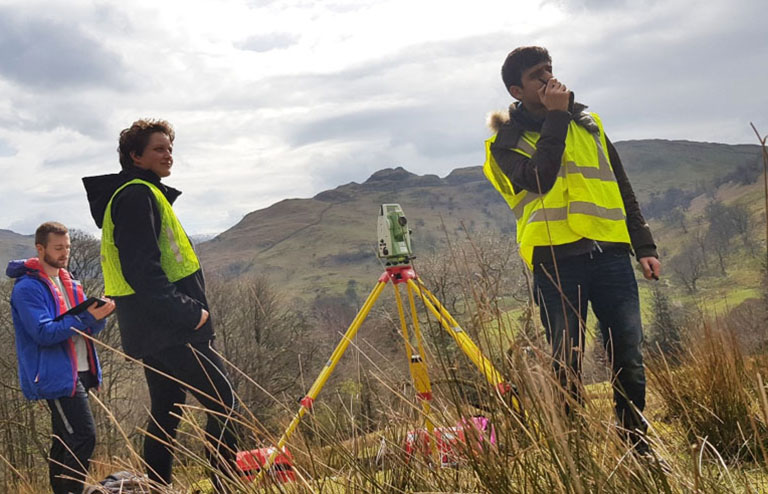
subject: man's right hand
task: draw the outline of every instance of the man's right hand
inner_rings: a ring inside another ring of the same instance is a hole
[[[202,309],[201,317],[200,321],[196,327],[193,329],[197,330],[204,325],[207,321],[209,317],[209,313],[206,309]]]
[[[544,85],[538,90],[540,99],[543,106],[549,111],[555,110],[568,111],[570,99],[570,92],[565,85],[561,83],[555,78],[550,78],[545,85]]]
[[[86,310],[97,320],[101,320],[107,317],[114,311],[115,307],[115,302],[110,298],[105,297],[102,299],[106,302],[99,307],[99,302],[95,302]]]

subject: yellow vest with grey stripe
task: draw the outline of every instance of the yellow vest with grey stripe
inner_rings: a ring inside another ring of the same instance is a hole
[[[118,249],[114,242],[114,225],[111,215],[111,205],[116,195],[126,187],[133,184],[141,184],[149,187],[154,196],[160,211],[161,221],[161,231],[158,241],[161,256],[160,261],[162,269],[171,283],[189,276],[200,269],[200,263],[188,238],[174,212],[170,203],[161,191],[152,183],[139,179],[134,179],[124,184],[114,192],[106,208],[102,229],[101,256],[101,261],[105,285],[105,296],[122,296],[134,294],[135,292],[123,275],[119,257]]]
[[[533,247],[567,244],[585,238],[600,241],[630,243],[623,200],[606,150],[607,146],[601,121],[596,113],[590,115],[599,129],[599,134],[593,134],[572,120],[569,125],[560,171],[552,188],[544,194],[523,190],[515,192],[509,179],[502,171],[492,156],[491,147],[497,135],[486,140],[486,159],[483,170],[486,177],[505,199],[517,218],[517,241],[520,247],[520,254],[532,270]],[[540,136],[537,132],[525,131],[521,135],[516,146],[512,150],[530,158],[536,150],[537,142]]]

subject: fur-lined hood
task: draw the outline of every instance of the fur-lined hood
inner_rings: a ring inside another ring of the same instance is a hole
[[[488,113],[486,125],[495,133],[498,133],[501,128],[508,125],[524,130],[531,130],[523,128],[526,127],[520,123],[521,118],[514,118],[522,113],[520,102],[510,104],[508,111],[498,110]],[[589,131],[591,133],[595,134],[599,132],[599,128],[589,112],[586,111],[587,106],[580,103],[574,103],[572,115],[572,120]]]

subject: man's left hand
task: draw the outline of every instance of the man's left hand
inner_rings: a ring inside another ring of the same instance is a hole
[[[115,307],[115,303],[112,299],[107,297],[103,297],[104,303],[99,307],[99,302],[95,302],[86,310],[97,320],[101,320],[107,317],[114,311]]]
[[[643,271],[644,278],[649,280],[654,279],[658,280],[661,272],[661,264],[659,260],[655,257],[645,257],[638,259]]]

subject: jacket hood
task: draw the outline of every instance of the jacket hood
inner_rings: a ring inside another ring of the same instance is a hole
[[[25,275],[42,271],[42,267],[38,258],[29,258],[31,259],[13,260],[9,261],[6,270],[6,275],[11,278],[18,278]]]
[[[160,178],[153,172],[135,167],[128,170],[122,170],[120,173],[86,177],[82,179],[87,195],[91,214],[98,228],[102,228],[104,214],[111,198],[117,189],[128,181],[138,178],[154,184],[162,191],[170,203],[172,204],[181,193],[181,191],[165,185],[160,182]]]
[[[11,278],[19,278],[26,275],[31,275],[35,277],[40,277],[40,273],[44,273],[42,265],[38,257],[26,259],[9,261],[9,262],[6,268],[6,275]],[[66,269],[59,269],[58,277],[66,284],[72,281],[71,277]]]
[[[527,130],[537,130],[529,127],[536,125],[532,121],[530,113],[524,110],[519,102],[510,105],[508,110],[498,110],[490,112],[487,116],[487,125],[494,133],[498,133],[502,126],[507,125],[514,125]],[[586,111],[588,107],[578,102],[573,104],[572,120],[592,133],[598,133],[598,128],[591,115]],[[532,122],[525,122],[527,120]]]

